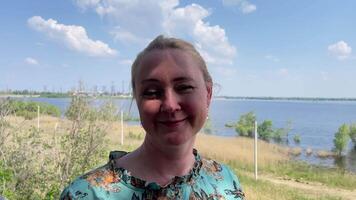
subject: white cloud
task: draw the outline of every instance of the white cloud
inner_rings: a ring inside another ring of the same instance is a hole
[[[27,57],[26,59],[25,57],[25,61],[27,64],[34,65],[38,65],[39,63],[37,60],[31,57]]]
[[[116,28],[110,32],[113,36],[115,41],[117,41],[128,44],[138,44],[142,46],[146,45],[150,40],[147,38],[143,38],[139,37],[128,31],[120,29],[118,26],[117,28]]]
[[[257,8],[256,5],[250,3],[249,1],[245,0],[222,0],[224,6],[231,6],[235,7],[235,6],[245,14],[248,14],[253,12],[256,11]]]
[[[73,50],[92,56],[112,56],[117,54],[116,50],[112,49],[105,43],[101,41],[97,40],[95,41],[89,38],[86,31],[84,27],[80,26],[59,24],[56,20],[50,19],[46,20],[39,16],[34,16],[28,19],[28,25],[35,30],[39,32],[43,33],[53,40],[64,45]]]
[[[118,63],[122,65],[131,66],[133,62],[133,60],[129,59],[122,59],[121,61],[120,59]]]
[[[163,23],[165,30],[169,33],[173,35],[177,35],[183,37],[191,37],[194,41],[195,45],[207,62],[214,64],[232,64],[232,61],[236,54],[236,48],[229,43],[224,29],[217,25],[213,26],[210,25],[209,22],[204,22],[204,18],[208,17],[210,14],[210,12],[199,5],[195,4],[192,4],[185,7],[173,9],[165,19]]]
[[[116,41],[124,43],[145,44],[159,34],[164,34],[185,39],[190,41],[195,44],[207,62],[215,64],[231,64],[236,54],[236,48],[232,45],[229,42],[224,29],[217,25],[211,25],[205,19],[211,14],[208,10],[197,4],[191,4],[183,7],[179,7],[179,0],[147,0],[143,1],[135,0],[130,1],[126,0],[104,0],[96,1],[80,0],[76,0],[79,7],[86,9],[90,8],[96,11],[99,16],[110,19],[115,25],[111,33]]]
[[[86,9],[86,8],[95,6],[96,5],[101,1],[99,0],[80,0],[76,1],[76,2],[79,8],[80,7],[82,9]]]
[[[352,49],[347,43],[343,41],[339,41],[338,43],[332,44],[328,46],[328,50],[331,54],[331,55],[335,56],[339,59],[342,60],[346,59],[351,55]]]
[[[270,55],[266,55],[265,58],[274,62],[279,62],[280,60],[280,59],[274,56]]]
[[[284,68],[282,68],[278,70],[277,73],[278,74],[284,77],[289,75],[289,73],[288,69]]]

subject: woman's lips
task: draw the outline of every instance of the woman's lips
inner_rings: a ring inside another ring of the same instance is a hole
[[[170,120],[158,121],[158,123],[162,124],[168,127],[173,127],[177,126],[182,122],[183,122],[188,118],[182,118],[184,119],[174,120]]]

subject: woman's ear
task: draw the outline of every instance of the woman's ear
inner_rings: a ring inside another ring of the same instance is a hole
[[[207,106],[209,107],[212,97],[213,89],[213,84],[211,82],[207,82],[209,83],[206,83],[207,93]]]

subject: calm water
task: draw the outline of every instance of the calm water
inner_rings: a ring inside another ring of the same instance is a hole
[[[310,148],[314,151],[321,150],[331,150],[333,146],[333,141],[334,135],[340,125],[344,123],[356,123],[356,102],[340,101],[275,101],[253,100],[236,100],[214,99],[212,103],[209,116],[213,126],[213,134],[230,137],[236,135],[235,130],[230,128],[225,128],[226,123],[236,122],[241,115],[250,111],[255,113],[259,122],[268,119],[273,121],[274,127],[281,128],[286,127],[289,121],[293,128],[289,134],[289,145],[302,147],[303,149]],[[63,113],[70,103],[70,99],[62,98],[35,98],[30,100],[45,102],[58,106]],[[130,111],[133,116],[138,116],[138,112],[134,101],[130,109],[131,100],[113,99],[114,103],[120,108],[126,111]],[[311,163],[329,166],[334,166],[334,159],[319,159],[314,156],[307,156],[304,153],[296,159],[301,159]],[[351,150],[351,143],[344,163],[347,169],[356,172],[356,152]],[[295,134],[299,134],[301,138],[300,144],[294,144],[293,139]],[[94,100],[94,104],[98,105],[108,100]]]

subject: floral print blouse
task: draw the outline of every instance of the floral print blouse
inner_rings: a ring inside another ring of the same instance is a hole
[[[130,200],[178,200],[182,199],[187,200],[208,200],[237,199],[244,200],[244,194],[241,189],[239,181],[235,175],[226,165],[220,164],[215,161],[203,158],[202,159],[194,148],[195,163],[189,174],[181,177],[175,177],[171,183],[163,187],[155,183],[150,183],[130,175],[130,172],[122,168],[116,167],[115,160],[127,154],[127,152],[117,151],[110,152],[109,161],[107,164],[88,173],[78,178],[66,188],[63,191],[60,198],[61,200],[82,199],[92,199],[111,200],[115,199]]]

